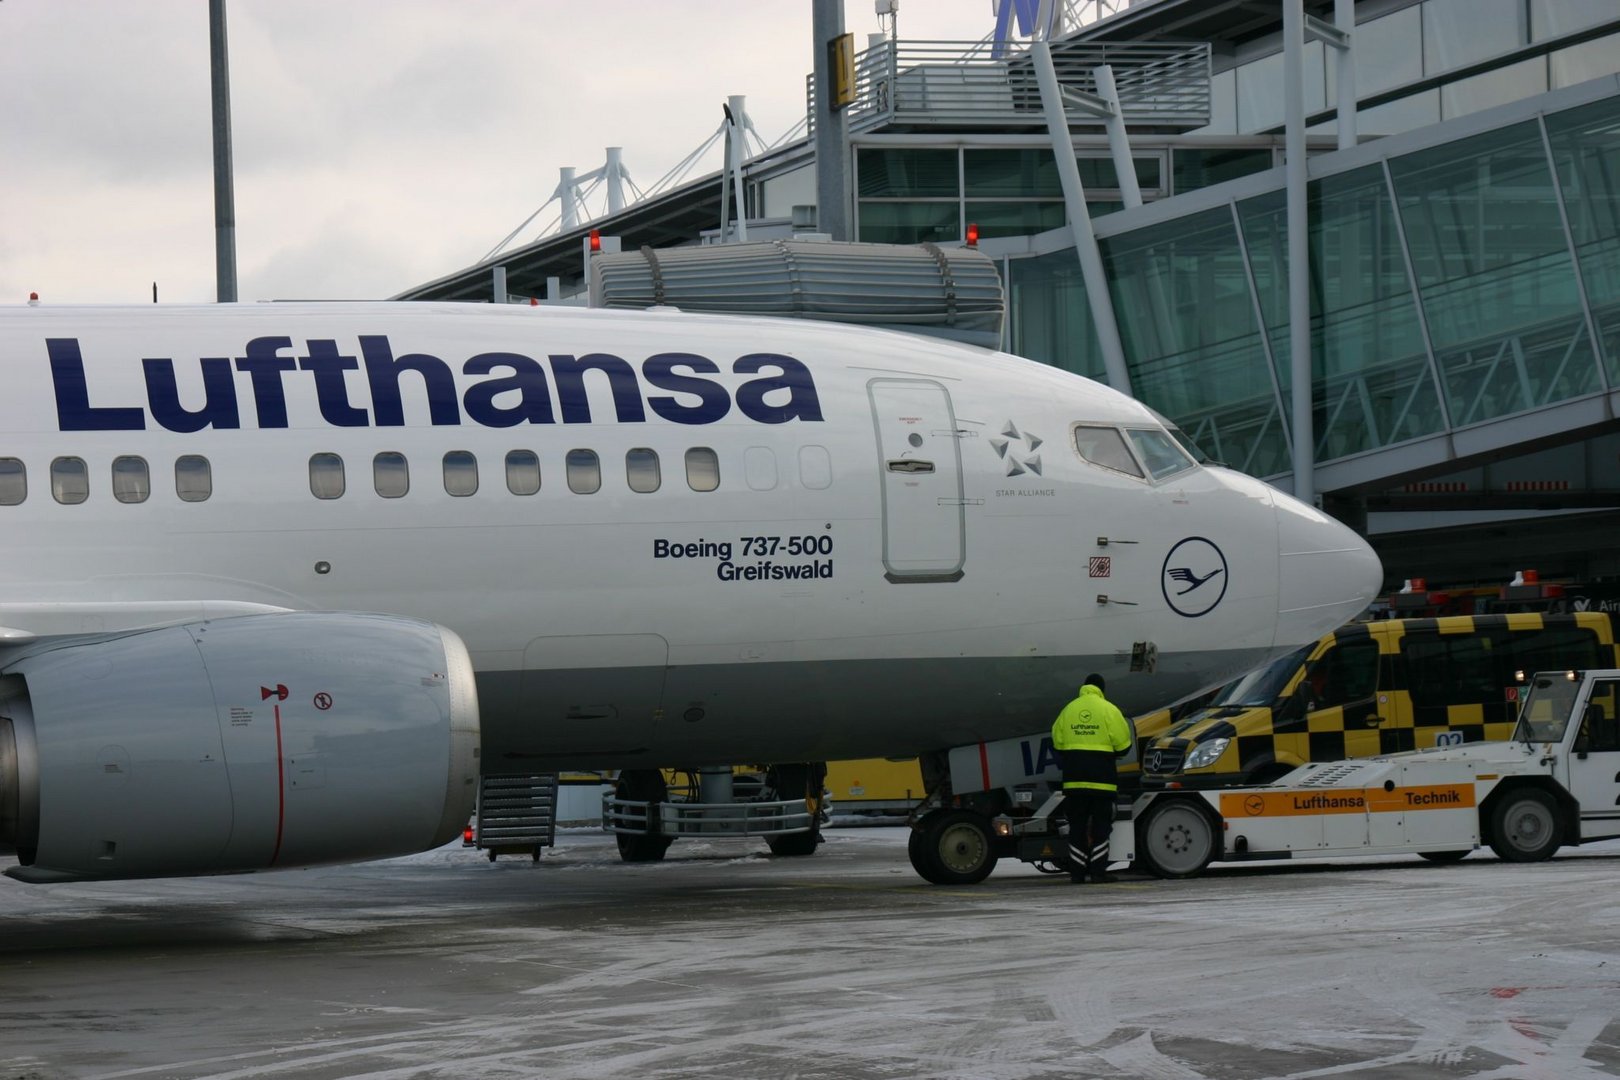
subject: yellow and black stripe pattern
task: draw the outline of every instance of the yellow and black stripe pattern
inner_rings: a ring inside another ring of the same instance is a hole
[[[1620,661],[1609,616],[1597,613],[1562,615],[1523,613],[1382,621],[1347,625],[1319,640],[1269,704],[1241,707],[1212,706],[1176,725],[1143,749],[1143,776],[1150,783],[1176,781],[1195,786],[1264,782],[1300,764],[1371,756],[1440,745],[1509,738],[1516,722],[1518,691],[1535,671],[1617,666]],[[1186,768],[1188,756],[1219,739],[1229,740],[1217,759]]]

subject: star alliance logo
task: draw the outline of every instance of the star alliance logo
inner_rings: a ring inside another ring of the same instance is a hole
[[[1042,462],[1038,450],[1045,440],[1028,432],[1021,433],[1015,424],[1010,420],[1004,424],[999,436],[991,439],[990,444],[997,454],[1006,464],[1006,476],[1011,477],[1031,473],[1038,476],[1042,475]]]

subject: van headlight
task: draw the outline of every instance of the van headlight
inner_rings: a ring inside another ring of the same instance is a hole
[[[1231,742],[1231,738],[1216,738],[1207,742],[1199,744],[1187,756],[1184,762],[1184,769],[1195,769],[1207,767],[1215,763],[1224,753]]]

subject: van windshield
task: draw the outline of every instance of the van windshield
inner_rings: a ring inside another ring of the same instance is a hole
[[[1218,694],[1206,707],[1212,710],[1248,708],[1272,705],[1313,648],[1312,643],[1240,678]]]

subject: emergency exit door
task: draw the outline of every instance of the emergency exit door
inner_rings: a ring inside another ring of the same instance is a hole
[[[949,393],[941,383],[920,379],[874,379],[868,385],[876,432],[882,496],[883,532],[883,559],[886,579],[895,582],[953,582],[962,576],[965,557],[965,528],[960,442]]]

